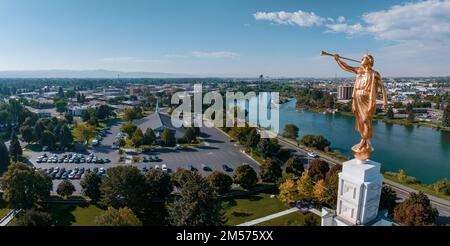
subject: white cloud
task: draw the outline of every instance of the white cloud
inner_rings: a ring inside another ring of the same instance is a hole
[[[253,15],[256,20],[263,20],[270,21],[277,24],[292,25],[296,25],[302,27],[320,26],[324,23],[325,19],[317,15],[313,12],[305,12],[301,10],[295,12],[287,12],[283,11],[275,12],[258,12]]]
[[[344,16],[339,16],[337,20],[339,23],[342,23],[346,20]]]
[[[336,24],[328,24],[326,25],[328,29],[327,32],[343,32],[352,35],[360,33],[364,30],[363,26],[361,24],[357,24],[351,25],[344,23],[340,23]]]
[[[233,52],[223,51],[209,52],[199,51],[195,51],[191,53],[194,57],[203,58],[236,58],[240,56],[239,54]]]
[[[363,14],[362,19],[362,23],[352,24],[344,23],[345,19],[339,20],[340,24],[328,24],[329,31],[346,33],[352,35],[359,33],[371,35],[375,38],[381,40],[402,42],[407,41],[439,41],[448,42],[450,35],[450,0],[427,0],[429,1],[407,3],[393,6],[387,10],[371,12]]]
[[[113,63],[166,63],[167,61],[168,60],[154,59],[145,59],[133,57],[109,57],[101,59],[102,62]]]

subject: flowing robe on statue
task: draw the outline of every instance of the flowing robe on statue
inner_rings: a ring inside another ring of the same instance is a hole
[[[377,89],[377,72],[372,70],[372,71],[357,74],[353,92],[352,110],[355,116],[356,121],[355,128],[356,131],[359,132],[362,138],[368,140],[372,138],[372,119],[376,109]]]

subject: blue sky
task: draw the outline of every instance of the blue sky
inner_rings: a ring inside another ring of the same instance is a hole
[[[321,50],[335,52],[358,59],[367,51],[375,56],[375,68],[386,76],[449,75],[448,68],[450,64],[450,1],[363,1],[355,1],[231,0],[163,0],[159,1],[85,0],[64,1],[56,0],[0,0],[0,70],[81,69],[106,69],[124,71],[162,72],[212,76],[246,76],[255,77],[261,74],[269,76],[313,76],[328,77],[348,75],[338,69],[332,59],[318,56]]]

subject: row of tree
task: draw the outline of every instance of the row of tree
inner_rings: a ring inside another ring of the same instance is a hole
[[[20,133],[23,141],[30,143],[36,142],[42,145],[53,147],[57,144],[63,147],[67,147],[73,144],[73,137],[71,132],[66,121],[65,120],[61,120],[55,117],[51,118],[52,119],[47,118],[27,117],[25,121],[20,129]]]

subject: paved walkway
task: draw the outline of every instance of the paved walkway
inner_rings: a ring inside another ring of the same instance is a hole
[[[280,212],[263,217],[250,221],[237,225],[238,226],[250,226],[254,225],[270,220],[289,214],[295,212],[299,211],[300,210],[296,207],[294,207]],[[318,216],[321,216],[321,212],[319,210],[315,209],[308,209],[308,212],[310,212]]]
[[[237,225],[240,226],[250,226],[258,224],[263,222],[266,221],[283,216],[291,213],[299,211],[300,210],[296,207],[294,207],[289,209],[273,214],[260,218]]]
[[[22,209],[13,209],[15,210],[11,210],[4,218],[0,219],[0,226],[4,226],[8,225],[21,210]]]

